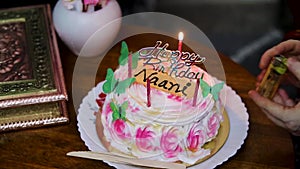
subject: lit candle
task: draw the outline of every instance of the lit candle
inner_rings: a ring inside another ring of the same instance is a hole
[[[147,79],[147,106],[150,107],[151,105],[151,99],[150,98],[151,96],[150,91],[151,93],[150,85],[150,81],[148,77]]]
[[[178,41],[179,39],[178,44],[178,51],[180,51],[181,53],[182,49],[182,44],[184,36],[183,32],[179,32],[178,37]]]
[[[132,54],[130,53],[128,57],[128,78],[131,78],[132,76]]]
[[[197,106],[196,105],[198,93],[199,88],[200,84],[200,79],[196,79],[196,84],[193,98],[193,107]]]

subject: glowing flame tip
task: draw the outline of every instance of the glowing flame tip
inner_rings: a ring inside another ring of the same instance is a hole
[[[179,32],[178,36],[178,40],[182,41],[184,37],[184,36],[183,32]]]

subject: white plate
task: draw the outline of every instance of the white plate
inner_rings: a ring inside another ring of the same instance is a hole
[[[247,137],[247,133],[249,124],[248,120],[249,118],[246,107],[245,106],[241,99],[231,87],[225,86],[222,92],[221,100],[225,103],[225,108],[228,114],[230,123],[230,130],[228,138],[222,148],[214,155],[210,158],[201,163],[196,165],[188,168],[194,169],[201,168],[210,169],[220,165],[234,155],[244,142],[245,138]],[[89,92],[87,96],[83,100],[78,111],[78,117],[77,115],[78,124],[78,128],[81,137],[87,147],[92,151],[106,151],[104,147],[98,137],[96,132],[95,125],[95,117],[94,112],[98,111],[98,106],[96,102],[96,98],[98,98],[98,94],[101,93],[102,89],[103,82],[101,82]],[[109,162],[105,162],[116,168],[128,169],[132,169],[132,166],[123,165]],[[225,96],[227,96],[225,100]]]

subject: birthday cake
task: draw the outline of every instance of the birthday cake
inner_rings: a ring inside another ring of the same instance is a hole
[[[119,67],[114,71],[111,69],[107,69],[106,80],[102,86],[103,92],[101,92],[96,100],[100,108],[96,116],[96,127],[97,133],[103,145],[111,152],[136,158],[144,158],[172,162],[181,162],[188,165],[192,165],[207,157],[212,153],[210,148],[205,148],[206,144],[212,141],[217,137],[220,127],[220,125],[224,118],[223,114],[224,108],[220,101],[219,95],[225,83],[218,81],[202,69],[195,65],[195,63],[203,63],[206,59],[198,54],[186,52],[167,50],[168,44],[162,46],[162,42],[157,41],[154,47],[149,47],[143,48],[134,53],[130,53],[126,43],[122,41],[121,54],[119,60]]]

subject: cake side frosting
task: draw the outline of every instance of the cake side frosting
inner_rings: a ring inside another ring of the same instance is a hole
[[[193,164],[210,154],[210,149],[203,149],[203,145],[216,137],[220,124],[223,119],[222,113],[223,109],[219,99],[215,99],[214,94],[203,92],[202,88],[199,88],[195,106],[193,97],[187,97],[183,91],[180,96],[175,92],[167,92],[158,88],[156,83],[163,84],[157,80],[152,80],[151,95],[151,106],[147,106],[147,88],[145,84],[137,82],[133,82],[128,88],[126,88],[124,93],[107,93],[101,111],[101,122],[103,126],[103,135],[112,148],[130,156],[138,158],[146,158],[174,162],[179,161],[190,164]],[[187,68],[196,74],[201,75],[201,82],[213,87],[217,84],[211,76],[199,67],[191,65]],[[125,81],[128,77],[128,65],[124,64],[114,71],[113,76],[120,81]],[[138,65],[139,63],[144,68],[138,68],[133,72],[133,76],[137,78],[142,69],[149,70],[154,65],[144,65],[145,58],[139,57]],[[169,70],[165,69],[163,73],[171,76],[172,68],[172,62],[164,62],[164,68],[169,68]],[[196,84],[196,79],[182,78],[185,80],[184,84],[191,83],[191,86]],[[187,70],[185,66],[177,68],[173,74]],[[165,81],[163,87],[167,88],[167,81]],[[175,64],[184,62],[179,60]],[[169,83],[174,84],[175,82]]]

